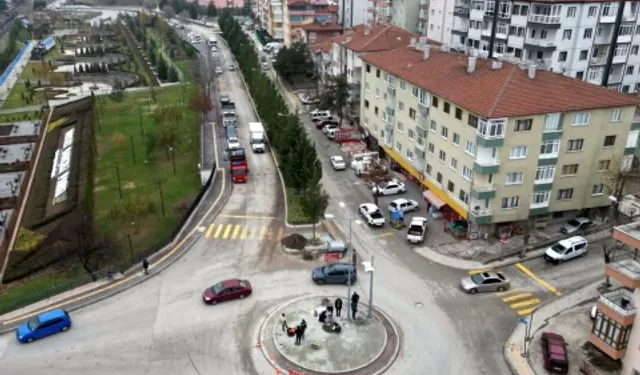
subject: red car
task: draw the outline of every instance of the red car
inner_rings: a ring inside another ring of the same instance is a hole
[[[315,123],[316,130],[317,129],[322,129],[327,125],[339,125],[339,122],[334,120],[325,120],[323,121],[319,121]]]
[[[252,293],[252,286],[248,280],[232,279],[228,279],[220,282],[205,290],[202,295],[203,301],[207,304],[216,305],[217,303],[235,299],[243,299]]]
[[[565,340],[561,335],[549,332],[544,332],[542,335],[541,340],[544,364],[545,369],[551,372],[561,374],[568,374],[569,365]]]

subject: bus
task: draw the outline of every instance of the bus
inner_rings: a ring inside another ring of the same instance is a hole
[[[216,46],[217,48],[217,40],[215,36],[211,36],[208,41],[208,45],[211,46]]]

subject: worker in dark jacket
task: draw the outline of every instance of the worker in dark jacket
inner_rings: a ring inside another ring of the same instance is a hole
[[[343,303],[341,299],[342,298],[337,298],[334,303],[336,314],[337,317],[341,317],[341,311]]]

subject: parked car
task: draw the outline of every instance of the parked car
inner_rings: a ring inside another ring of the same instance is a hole
[[[587,254],[588,242],[584,237],[579,236],[575,236],[570,238],[558,241],[558,242],[547,249],[544,256],[547,261],[558,264],[574,258],[584,256]]]
[[[498,292],[508,290],[510,287],[510,280],[500,272],[490,271],[482,272],[466,277],[461,280],[460,286],[463,291],[471,294],[475,294],[479,292],[485,292],[496,291]]]
[[[382,196],[403,193],[407,191],[405,184],[397,180],[393,179],[393,180],[383,183],[377,186],[372,188],[372,192],[375,194],[377,193]]]
[[[579,231],[583,230],[589,227],[592,223],[588,218],[582,217],[578,217],[568,221],[560,230],[562,234],[572,234]]]
[[[301,102],[306,105],[319,103],[319,99],[316,96],[308,94],[301,94],[299,97]]]
[[[424,241],[426,235],[427,227],[427,218],[423,217],[413,217],[409,225],[408,231],[406,237],[409,242],[416,244]]]
[[[542,353],[543,354],[544,368],[548,371],[559,374],[567,374],[569,367],[568,357],[564,338],[560,335],[549,332],[544,332],[541,337]]]
[[[212,51],[210,52],[218,52],[218,48],[214,46],[212,46],[210,50]]]
[[[330,156],[330,161],[334,170],[345,170],[346,168],[346,164],[344,158],[341,156]]]
[[[316,121],[331,120],[332,116],[331,112],[327,110],[322,110],[316,109],[310,112],[310,116],[311,120],[315,122]]]
[[[215,72],[217,75],[221,75],[223,72],[221,67],[217,67],[215,68]]]
[[[16,333],[17,340],[22,343],[30,343],[36,340],[61,332],[66,332],[71,326],[71,319],[67,311],[62,309],[55,309],[43,313],[36,316],[23,323],[17,328]]]
[[[332,284],[348,284],[350,280],[353,285],[357,280],[357,271],[353,264],[349,263],[335,263],[324,266],[320,266],[313,269],[312,274],[312,279],[317,285]]]
[[[325,126],[330,125],[334,125],[339,126],[339,122],[334,120],[325,120],[321,121],[315,122],[315,125],[316,129],[324,129]]]
[[[203,292],[202,297],[205,304],[216,305],[217,303],[236,299],[243,299],[252,294],[252,285],[248,280],[234,279],[228,279],[217,283]]]
[[[326,134],[328,139],[334,140],[338,131],[340,131],[340,128],[338,127],[334,127],[336,128],[330,128],[327,132]],[[333,126],[332,124],[331,126]]]
[[[236,69],[235,65],[233,63],[229,63],[231,64],[228,64],[228,70],[231,71],[235,71]]]
[[[231,150],[240,148],[240,144],[238,139],[237,136],[233,136],[229,135],[227,137],[227,149]]]
[[[335,131],[339,130],[339,126],[336,124],[328,124],[322,128],[322,132],[327,135],[331,131]]]
[[[228,94],[220,94],[220,103],[224,105],[225,104],[229,104],[231,102]]]
[[[385,225],[385,219],[378,206],[372,203],[364,203],[359,206],[359,212],[363,217],[368,224],[372,226],[376,226],[380,227]]]
[[[403,213],[416,211],[419,209],[419,205],[417,201],[403,198],[393,200],[389,205],[388,208],[389,211],[402,211]]]

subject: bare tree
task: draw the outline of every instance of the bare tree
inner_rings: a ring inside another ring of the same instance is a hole
[[[176,13],[174,8],[172,6],[168,5],[167,5],[162,8],[162,11],[169,20],[170,20],[174,17]]]
[[[601,178],[605,189],[608,195],[614,198],[611,210],[611,215],[615,225],[619,219],[619,205],[621,202],[628,184],[640,181],[640,162],[636,156],[629,155],[628,157],[616,157],[608,161],[601,161],[602,165],[598,165],[598,169],[606,169]]]

